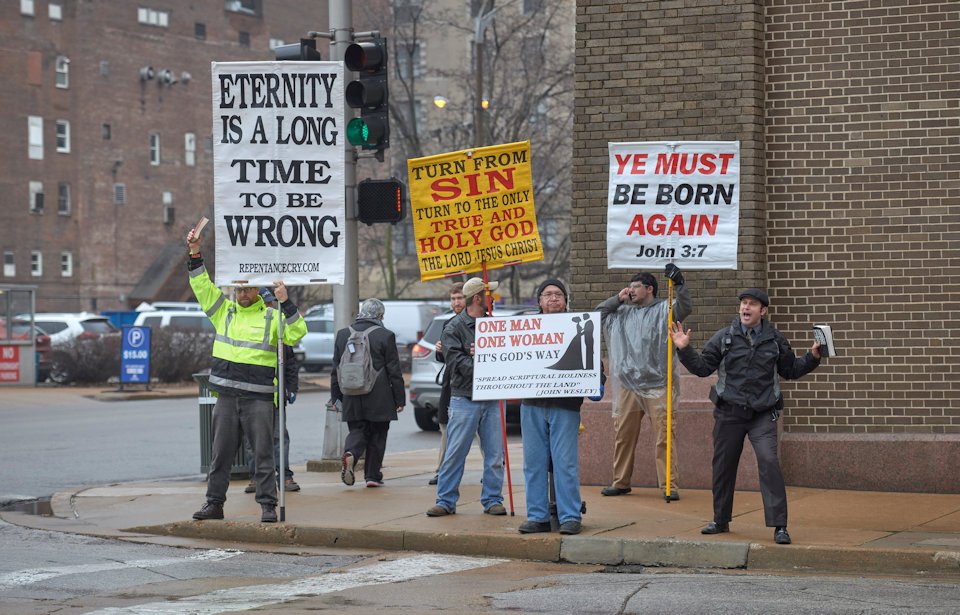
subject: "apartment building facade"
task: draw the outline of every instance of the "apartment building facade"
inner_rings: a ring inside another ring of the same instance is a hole
[[[60,311],[123,309],[154,298],[184,299],[189,290],[179,279],[183,234],[201,215],[212,210],[212,120],[210,62],[273,60],[272,46],[296,41],[310,29],[327,28],[326,2],[313,3],[308,11],[296,0],[235,0],[187,3],[165,0],[13,0],[0,4],[0,70],[6,86],[0,90],[0,112],[5,128],[0,137],[5,162],[0,168],[0,251],[3,255],[2,282],[37,285],[37,310]]]

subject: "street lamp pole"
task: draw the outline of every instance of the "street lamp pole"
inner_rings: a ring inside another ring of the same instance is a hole
[[[475,126],[474,147],[481,147],[486,145],[486,125],[485,111],[483,107],[484,63],[484,41],[486,28],[492,20],[495,11],[492,7],[492,0],[484,0],[475,19],[475,29],[473,45],[475,69],[474,126]]]

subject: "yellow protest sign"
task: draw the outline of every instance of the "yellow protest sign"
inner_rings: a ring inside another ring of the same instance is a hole
[[[482,270],[485,264],[488,269],[543,259],[543,249],[535,217],[529,141],[459,151],[408,160],[410,200],[419,265],[423,281]]]

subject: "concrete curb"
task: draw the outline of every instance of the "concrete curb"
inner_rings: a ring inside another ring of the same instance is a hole
[[[133,527],[122,530],[129,533],[292,546],[431,552],[577,564],[632,565],[655,567],[742,569],[759,572],[792,571],[797,572],[918,575],[929,574],[950,575],[960,573],[960,551],[887,550],[810,546],[773,547],[743,542],[718,542],[659,539],[612,539],[604,537],[544,535],[519,536],[495,534],[432,532],[403,530],[353,529],[325,527],[301,527],[282,524],[274,525],[229,521],[189,522]]]

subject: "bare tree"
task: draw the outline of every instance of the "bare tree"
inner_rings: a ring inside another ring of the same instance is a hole
[[[524,296],[522,285],[548,275],[565,277],[568,271],[573,119],[574,3],[515,0],[497,3],[479,45],[471,45],[479,29],[475,20],[467,15],[462,2],[451,0],[393,0],[389,11],[383,10],[385,2],[369,3],[356,17],[357,25],[388,33],[390,51],[391,166],[394,177],[406,178],[406,160],[466,148],[478,142],[496,144],[530,140],[535,201],[545,260],[514,266],[508,273],[511,301],[519,302]],[[386,297],[399,297],[419,280],[416,255],[408,250],[412,229],[377,225],[360,229],[361,265],[379,269]],[[478,136],[474,110],[479,100],[489,102],[483,113],[483,134]],[[493,0],[474,0],[474,12],[491,11]],[[476,49],[482,49],[482,83],[477,84]],[[435,113],[434,96],[448,102],[448,113]]]

